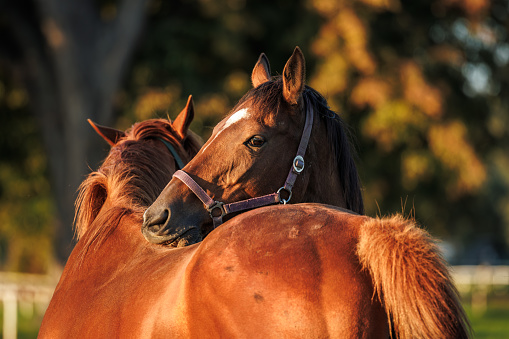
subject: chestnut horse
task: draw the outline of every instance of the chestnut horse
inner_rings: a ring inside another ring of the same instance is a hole
[[[155,243],[176,243],[184,235],[190,238],[189,231],[198,235],[193,241],[199,241],[213,229],[213,217],[222,217],[229,210],[243,210],[269,203],[285,202],[311,202],[322,203],[346,208],[363,215],[363,203],[359,180],[346,129],[340,117],[329,108],[325,99],[316,91],[305,85],[305,67],[303,54],[298,47],[285,65],[282,77],[271,79],[268,59],[262,54],[255,66],[251,77],[254,87],[239,102],[229,115],[216,126],[212,135],[199,152],[185,168],[177,173],[155,202],[145,213],[143,232],[148,241]],[[200,200],[194,193],[201,188],[202,192]],[[235,202],[256,198],[240,205]],[[194,182],[194,188],[188,189],[189,182]],[[220,204],[235,203],[234,207]]]
[[[79,240],[68,261],[42,323],[38,338],[286,338],[389,338],[388,313],[399,338],[462,338],[467,336],[466,321],[447,271],[431,238],[411,222],[399,218],[373,219],[324,205],[306,204],[265,207],[245,213],[223,224],[198,244],[180,248],[158,246],[145,241],[140,231],[143,211],[157,196],[176,167],[174,159],[161,140],[169,141],[185,163],[197,149],[197,142],[187,133],[190,105],[171,126],[167,121],[155,120],[139,123],[126,133],[95,126],[113,147],[98,172],[92,172],[82,185],[77,205],[77,230]]]
[[[381,324],[388,323],[399,338],[466,338],[470,336],[470,327],[447,269],[432,239],[412,222],[399,217],[380,219],[373,219],[329,206],[314,204],[299,204],[259,208],[237,216],[212,232],[199,246],[209,261],[200,262],[199,274],[212,268],[215,273],[202,279],[204,314],[200,324],[218,324],[229,319],[236,327],[229,335],[240,336],[276,334],[272,325],[289,320],[285,316],[295,311],[301,319],[294,332],[281,332],[287,335],[299,337],[385,337],[388,333]],[[198,241],[212,231],[212,223],[230,213],[257,207],[258,202],[318,202],[342,206],[359,213],[363,212],[359,181],[346,136],[340,118],[329,109],[324,98],[314,90],[304,85],[304,57],[297,47],[284,69],[282,78],[271,79],[268,61],[262,53],[252,73],[253,89],[244,96],[233,110],[215,129],[209,140],[183,170],[179,171],[144,215],[143,234],[151,243],[177,245]],[[264,305],[270,305],[268,311],[253,311],[249,298],[240,297],[238,291],[246,288],[252,292],[252,298]],[[225,308],[212,317],[204,305],[212,308],[215,302]],[[308,124],[310,112],[318,117],[318,124]],[[252,320],[264,323],[260,328],[251,324]],[[231,303],[243,304],[240,311]],[[287,192],[284,198],[280,194],[281,189]],[[212,249],[218,241],[223,245]],[[290,301],[293,297],[302,298],[298,301]],[[184,236],[187,242],[178,242]],[[224,332],[210,332],[219,335]]]
[[[157,271],[149,273],[139,267],[138,260],[158,260],[165,250],[147,245],[140,231],[142,213],[155,199],[170,179],[172,174],[190,160],[201,148],[202,140],[187,129],[195,114],[190,96],[186,107],[173,122],[163,119],[154,119],[135,124],[131,129],[125,132],[97,125],[89,121],[97,132],[112,146],[108,156],[98,171],[92,172],[82,184],[76,204],[76,234],[78,241],[69,258],[45,315],[39,336],[53,338],[94,337],[93,333],[98,333],[97,337],[107,337],[121,321],[121,312],[130,312],[129,302],[136,306],[137,301],[135,291],[142,286],[133,282],[143,278],[143,273],[157,281]],[[103,321],[110,323],[104,329],[97,325]]]

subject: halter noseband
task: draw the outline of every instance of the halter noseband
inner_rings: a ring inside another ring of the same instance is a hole
[[[222,224],[224,216],[231,213],[243,211],[264,206],[280,203],[285,204],[289,202],[292,196],[292,189],[298,175],[303,171],[305,164],[304,157],[310,137],[313,124],[313,111],[310,104],[307,102],[306,115],[306,120],[305,124],[297,152],[284,185],[277,192],[262,196],[231,203],[225,203],[213,200],[187,173],[182,170],[176,171],[173,176],[180,180],[203,202],[213,221],[214,229]],[[282,198],[281,194],[284,190],[287,194],[288,198]]]

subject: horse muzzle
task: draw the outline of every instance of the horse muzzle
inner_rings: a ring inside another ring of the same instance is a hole
[[[157,244],[168,245],[175,247],[180,247],[189,245],[198,242],[202,240],[201,233],[197,226],[192,223],[188,220],[180,223],[174,223],[172,219],[171,208],[160,208],[156,205],[153,205],[145,211],[143,220],[142,233],[148,242]]]

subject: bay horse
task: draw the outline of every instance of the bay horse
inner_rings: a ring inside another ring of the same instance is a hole
[[[253,70],[251,78],[254,88],[247,92],[233,109],[214,129],[210,138],[195,157],[182,170],[177,172],[166,188],[146,212],[142,232],[148,241],[160,244],[178,244],[179,239],[190,232],[196,235],[195,242],[201,241],[224,217],[225,221],[240,210],[281,202],[315,202],[347,208],[360,214],[364,212],[360,182],[350,146],[348,133],[341,118],[329,108],[326,100],[315,90],[305,85],[305,63],[303,54],[297,47],[285,66],[281,77],[271,78],[268,58],[262,53]],[[239,204],[235,202],[249,200]]]
[[[91,173],[81,186],[77,206],[76,226],[79,240],[68,261],[43,320],[38,338],[326,338],[388,338],[392,325],[400,338],[467,338],[466,321],[447,271],[431,238],[411,222],[400,218],[373,219],[331,206],[310,204],[268,206],[242,214],[226,222],[199,243],[177,248],[157,245],[146,242],[140,231],[144,210],[157,196],[178,166],[162,140],[169,141],[185,163],[200,146],[187,129],[191,109],[189,104],[172,125],[165,121],[154,120],[139,123],[126,133],[98,126],[94,127],[113,147],[99,170]],[[387,313],[394,322],[389,325]]]

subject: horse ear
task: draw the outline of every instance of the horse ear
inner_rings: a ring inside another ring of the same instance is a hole
[[[120,138],[125,137],[125,133],[122,131],[112,128],[100,125],[95,123],[92,120],[88,119],[87,120],[89,123],[94,129],[103,139],[107,141],[110,146],[114,146],[120,139]]]
[[[192,98],[192,95],[190,95],[187,102],[186,106],[179,114],[175,120],[172,124],[173,127],[181,139],[184,139],[187,135],[188,129],[194,117],[194,106]]]
[[[263,53],[262,53],[259,58],[252,72],[251,79],[253,86],[253,87],[257,87],[263,83],[264,83],[270,80],[271,76],[270,75],[270,66],[269,61],[265,54]]]
[[[292,55],[285,65],[283,72],[283,94],[286,101],[292,105],[297,104],[300,97],[303,91],[305,82],[305,62],[303,54],[297,45]]]

